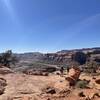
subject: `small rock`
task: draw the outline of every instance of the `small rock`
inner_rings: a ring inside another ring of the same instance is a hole
[[[54,88],[49,88],[46,92],[46,93],[51,94],[55,94],[56,92]]]
[[[100,79],[97,79],[95,82],[98,84],[100,84]]]
[[[81,91],[78,95],[81,97],[85,97],[84,93],[82,92]]]
[[[2,86],[0,86],[0,95],[4,94],[4,92],[5,88]]]
[[[23,96],[21,100],[30,100],[32,99],[28,96]]]
[[[5,79],[1,78],[0,79],[0,86],[4,86],[4,88],[7,84]]]

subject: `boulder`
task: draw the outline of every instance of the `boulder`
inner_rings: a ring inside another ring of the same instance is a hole
[[[48,88],[46,91],[47,94],[55,94],[56,92],[57,91],[53,88]]]
[[[66,77],[65,80],[67,80],[69,84],[69,86],[74,86],[76,84],[76,80],[74,80],[74,79],[70,77]]]
[[[2,95],[3,94],[5,90],[5,86],[7,85],[6,80],[2,78],[0,78],[0,95]]]
[[[0,74],[6,74],[13,73],[13,71],[9,68],[5,67],[1,67],[3,68],[0,68]]]
[[[100,84],[100,79],[96,79],[98,80],[95,80],[96,84]]]
[[[83,92],[81,92],[77,95],[79,95],[79,97],[86,97]]]
[[[46,87],[42,89],[42,92],[48,94],[55,94],[56,93],[56,89],[54,87],[50,86],[46,86]]]
[[[74,65],[70,70],[69,68],[68,77],[65,78],[69,83],[70,86],[74,86],[79,78],[79,77],[81,73],[80,69],[78,67],[74,67]]]
[[[0,86],[1,86],[5,87],[7,84],[5,79],[1,78],[0,79]]]
[[[0,95],[4,94],[5,88],[2,86],[0,86]]]
[[[79,68],[77,67],[73,67],[70,69],[69,70],[68,76],[74,79],[74,80],[78,80],[81,72]]]

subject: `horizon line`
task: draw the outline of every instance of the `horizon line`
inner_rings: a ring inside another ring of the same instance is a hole
[[[17,50],[9,49],[1,50],[0,53],[7,52],[5,51],[12,50],[12,52],[18,54],[31,53],[44,53],[42,54],[49,53],[54,53],[59,52],[64,50],[67,51],[68,50],[69,51],[76,50],[87,49],[91,49],[100,48],[100,46],[95,46],[97,47],[86,47],[80,48],[76,48],[62,49],[51,51],[47,51],[49,50],[44,51],[42,50],[43,51],[39,50],[35,51],[37,50],[32,50],[28,51],[28,50],[20,52],[16,51]],[[19,51],[20,51],[20,50],[19,49]]]

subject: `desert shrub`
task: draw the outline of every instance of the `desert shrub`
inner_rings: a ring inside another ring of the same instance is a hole
[[[83,88],[81,89],[87,88],[88,85],[90,81],[85,80],[81,80],[77,82],[76,85],[77,88]]]
[[[97,67],[98,69],[98,65],[95,61],[91,61],[86,63],[87,68],[86,72],[89,73],[96,73]]]
[[[4,65],[2,66],[10,67],[11,64],[16,64],[14,63],[18,61],[17,60],[16,56],[14,56],[11,50],[10,50],[6,51],[6,52],[1,54],[0,59],[0,64]]]

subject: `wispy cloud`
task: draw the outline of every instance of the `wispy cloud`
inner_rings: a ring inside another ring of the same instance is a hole
[[[18,16],[17,16],[15,11],[12,5],[11,0],[1,0],[3,4],[4,5],[7,12],[11,18],[14,24],[19,25],[20,25],[18,18]]]

